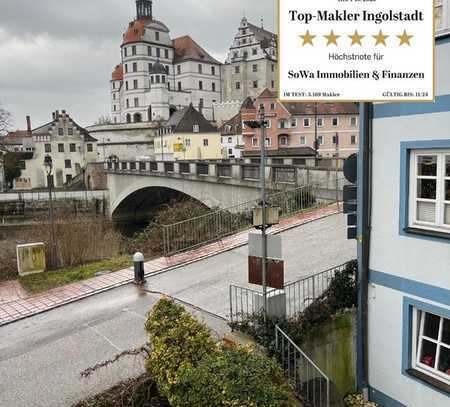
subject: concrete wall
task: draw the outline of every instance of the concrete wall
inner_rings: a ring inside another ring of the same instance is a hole
[[[387,406],[430,407],[441,407],[449,403],[448,396],[407,374],[403,363],[410,355],[409,344],[404,342],[410,330],[405,302],[409,298],[449,311],[450,307],[450,252],[448,239],[432,239],[417,235],[406,234],[400,226],[401,198],[401,183],[405,178],[404,163],[401,159],[401,142],[425,142],[433,140],[450,141],[450,74],[450,41],[438,41],[436,49],[437,73],[437,100],[435,104],[404,104],[376,105],[373,129],[373,183],[371,255],[370,259],[371,281],[369,288],[369,382],[374,400],[390,400]]]

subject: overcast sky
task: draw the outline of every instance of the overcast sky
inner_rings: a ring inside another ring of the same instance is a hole
[[[135,0],[0,0],[0,103],[13,114],[14,128],[25,128],[25,115],[31,115],[33,128],[50,120],[52,111],[65,109],[82,125],[93,124],[100,116],[109,114],[109,80],[113,67],[120,62],[120,49],[121,37],[128,24],[135,16]],[[259,26],[264,17],[265,27],[273,31],[275,26],[275,0],[154,0],[154,16],[169,26],[172,38],[188,34],[216,58],[223,61],[244,13],[250,21]]]

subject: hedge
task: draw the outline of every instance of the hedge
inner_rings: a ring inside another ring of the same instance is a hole
[[[227,347],[215,344],[207,327],[197,321],[182,307],[167,299],[162,299],[155,306],[148,318],[146,326],[152,350],[146,362],[147,372],[155,381],[161,394],[168,399],[172,407],[233,407],[287,407],[300,405],[291,396],[292,394],[283,377],[283,373],[275,361],[261,354],[255,352],[249,347]]]

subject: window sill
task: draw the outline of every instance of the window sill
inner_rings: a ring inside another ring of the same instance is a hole
[[[450,386],[420,371],[411,368],[411,369],[406,370],[406,373],[411,376],[424,382],[439,390],[448,394],[450,394]]]
[[[405,232],[409,234],[419,235],[429,237],[444,239],[449,240],[450,238],[450,234],[448,233],[441,232],[428,230],[424,229],[415,228],[411,227],[408,227],[404,229]]]

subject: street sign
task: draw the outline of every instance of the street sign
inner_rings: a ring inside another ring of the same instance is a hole
[[[282,259],[282,240],[281,236],[277,235],[267,235],[267,258]],[[258,257],[262,257],[262,235],[258,233],[249,233],[249,256]]]
[[[17,258],[18,272],[20,276],[25,276],[30,274],[41,273],[45,271],[46,267],[45,247],[44,243],[30,243],[32,244],[17,245],[16,249],[17,253]]]
[[[276,259],[267,259],[266,278],[266,283],[268,287],[279,289],[284,289],[284,261]],[[262,258],[258,257],[250,256],[248,258],[248,265],[249,283],[251,284],[262,285]]]

